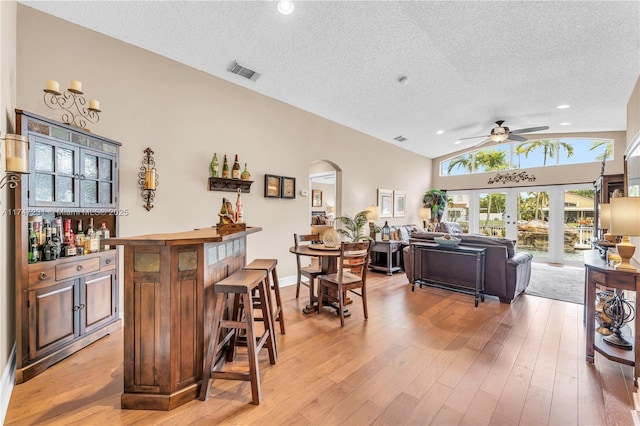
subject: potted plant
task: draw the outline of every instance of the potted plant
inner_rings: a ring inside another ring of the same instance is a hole
[[[447,205],[447,197],[446,192],[438,189],[433,189],[426,192],[423,198],[423,203],[425,208],[431,208],[431,218],[435,219],[439,222],[442,218],[445,209]]]
[[[351,242],[356,242],[364,240],[371,240],[370,236],[363,233],[363,228],[368,222],[366,210],[357,213],[354,217],[344,216],[338,217],[334,220],[342,222],[343,228],[337,230],[341,235],[345,237]]]

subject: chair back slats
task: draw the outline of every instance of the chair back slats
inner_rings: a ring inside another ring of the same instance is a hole
[[[369,262],[371,246],[370,241],[352,243],[344,242],[341,243],[341,251],[339,261],[338,276],[338,280],[342,281],[344,272],[348,271],[352,274],[357,275],[362,278],[363,282],[366,278],[367,268]]]

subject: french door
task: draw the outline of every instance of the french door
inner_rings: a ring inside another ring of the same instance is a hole
[[[460,223],[465,232],[476,233],[509,239],[517,242],[517,249],[532,253],[535,260],[578,265],[582,263],[582,249],[591,248],[589,243],[593,230],[593,197],[588,194],[593,188],[591,184],[565,186],[509,188],[463,191],[448,191],[449,205],[447,212],[447,220]]]

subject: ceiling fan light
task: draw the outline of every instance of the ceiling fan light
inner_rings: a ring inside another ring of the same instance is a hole
[[[508,139],[508,133],[504,131],[506,130],[504,128],[500,127],[501,128],[493,129],[491,133],[490,137],[492,141],[497,142],[502,142]]]

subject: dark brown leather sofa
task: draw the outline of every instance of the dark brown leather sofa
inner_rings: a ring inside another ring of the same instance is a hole
[[[516,252],[513,242],[510,240],[475,234],[455,234],[456,238],[462,238],[461,245],[472,247],[481,247],[486,248],[485,261],[485,294],[498,297],[502,303],[510,303],[527,288],[530,280],[532,255],[525,252]],[[455,282],[468,278],[470,265],[461,265],[459,256],[452,258],[451,263],[444,269],[442,263],[446,256],[446,252],[439,256],[433,256],[429,257],[428,253],[415,252],[424,257],[420,258],[422,270],[414,271],[414,263],[412,245],[426,242],[435,243],[434,237],[443,236],[443,232],[412,232],[409,246],[404,249],[404,269],[411,284],[418,278],[429,279],[429,271],[440,271],[437,273],[449,275],[445,277],[440,276],[436,279]],[[438,262],[437,266],[434,262]]]

